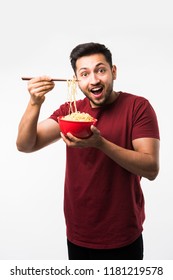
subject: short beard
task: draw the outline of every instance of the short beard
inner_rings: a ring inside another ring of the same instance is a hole
[[[90,101],[91,102],[96,106],[99,107],[106,105],[110,103],[109,100],[110,97],[113,91],[113,86],[110,86],[107,90],[105,97],[102,101],[97,100],[99,101],[97,102],[98,101],[93,101],[92,99],[87,96],[86,96]]]

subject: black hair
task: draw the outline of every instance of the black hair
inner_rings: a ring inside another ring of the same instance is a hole
[[[112,67],[112,55],[110,51],[105,45],[97,43],[91,42],[89,43],[85,43],[77,45],[71,52],[70,57],[71,65],[75,73],[76,71],[76,63],[77,59],[78,59],[84,56],[95,54],[99,53],[104,55],[107,62],[109,63],[110,67]]]

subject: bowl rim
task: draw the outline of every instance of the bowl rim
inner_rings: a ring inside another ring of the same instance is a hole
[[[60,120],[61,122],[61,120],[65,122],[72,123],[91,123],[92,124],[97,122],[97,119],[93,117],[93,120],[89,121],[77,120],[72,120],[62,119],[66,116],[59,116],[57,117],[58,121]]]

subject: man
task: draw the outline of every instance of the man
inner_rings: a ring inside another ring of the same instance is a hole
[[[78,139],[68,132],[67,137],[60,132],[57,116],[69,114],[69,106],[67,102],[60,106],[49,118],[38,123],[38,119],[41,107],[45,99],[45,95],[55,87],[50,77],[45,76],[31,79],[28,84],[30,99],[26,110],[20,122],[17,140],[18,151],[27,152],[36,151],[62,138],[67,148],[64,207],[67,230],[67,239],[69,259],[120,259],[143,259],[142,225],[145,219],[144,200],[140,183],[142,176],[154,181],[159,171],[159,132],[156,114],[149,101],[142,97],[123,92],[114,92],[113,85],[116,75],[116,66],[112,64],[112,54],[104,45],[96,43],[79,44],[72,50],[70,59],[79,87],[86,97],[76,102],[78,111],[88,113],[98,120],[96,126],[91,126],[92,136],[87,139]]]

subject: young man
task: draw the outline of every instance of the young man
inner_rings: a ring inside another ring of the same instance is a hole
[[[77,109],[81,112],[86,112],[98,119],[96,126],[91,126],[92,136],[87,139],[78,139],[69,133],[65,137],[60,131],[57,116],[69,114],[69,106],[67,102],[60,106],[49,118],[38,123],[38,119],[41,107],[45,99],[45,95],[55,87],[50,77],[45,76],[31,79],[28,84],[30,99],[26,110],[19,125],[17,144],[18,150],[24,152],[33,152],[49,145],[62,138],[66,145],[67,158],[66,167],[65,186],[64,209],[67,228],[67,238],[69,259],[120,259],[143,259],[142,225],[145,219],[144,200],[140,184],[142,176],[154,181],[159,171],[159,130],[156,115],[148,100],[142,97],[123,92],[114,92],[113,85],[116,75],[116,66],[112,64],[112,54],[104,45],[96,43],[87,43],[76,46],[71,53],[71,62],[79,87],[86,97],[77,101]]]

